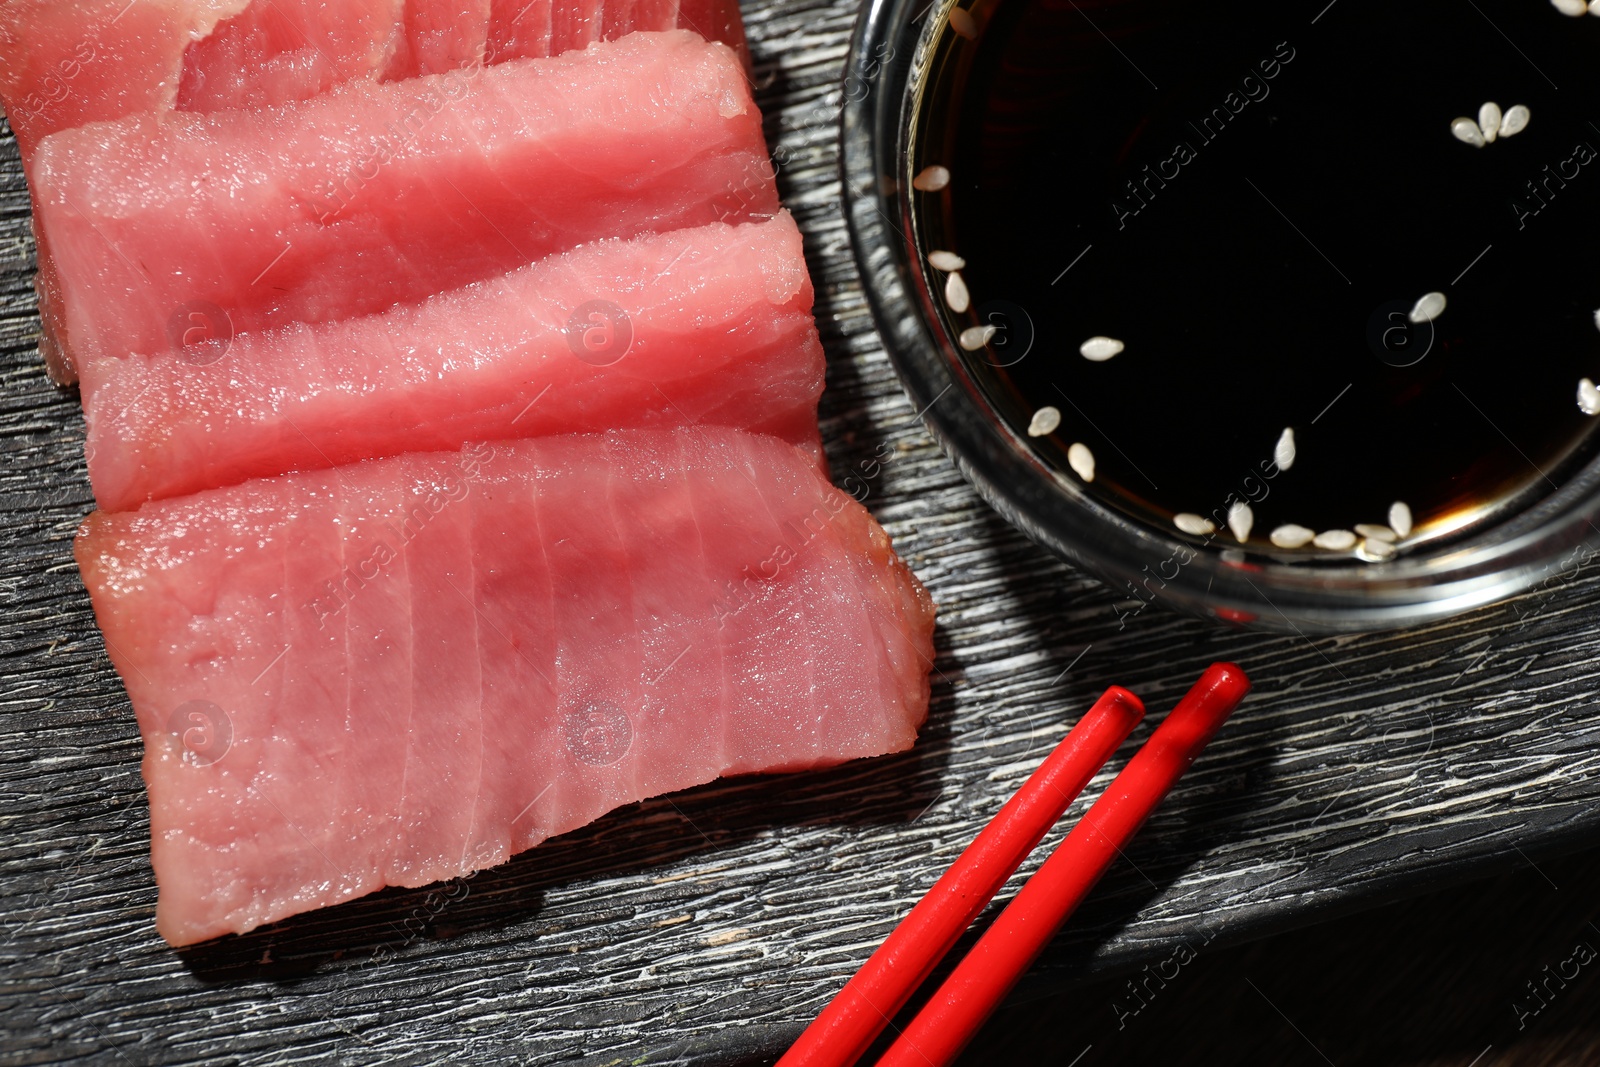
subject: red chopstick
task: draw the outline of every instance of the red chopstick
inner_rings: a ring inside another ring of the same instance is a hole
[[[1022,889],[885,1054],[876,1067],[941,1067],[952,1062],[1111,864],[1249,691],[1250,681],[1233,663],[1213,664]]]
[[[782,1058],[777,1067],[846,1067],[853,1065],[991,899],[1143,717],[1143,703],[1131,692],[1114,686],[1103,695],[890,935]]]

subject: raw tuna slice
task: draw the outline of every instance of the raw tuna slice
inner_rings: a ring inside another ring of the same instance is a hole
[[[311,95],[350,77],[378,78],[402,42],[399,38],[400,0],[75,0],[12,0],[0,7],[0,97],[25,159],[40,139],[54,131],[146,111],[262,105]]]
[[[34,284],[42,327],[38,348],[50,378],[59,385],[69,385],[77,380],[77,373],[68,352],[69,346],[64,319],[60,310],[61,303],[60,288],[53,257],[49,252],[48,242],[35,214],[30,221],[34,237],[37,267]]]
[[[0,6],[0,95],[31,180],[34,149],[42,138],[55,131],[142,112],[257,106],[311,95],[352,77],[377,78],[405,48],[400,21],[400,0],[71,0],[10,0]],[[35,282],[43,325],[39,348],[52,378],[65,385],[75,379],[55,268],[39,218],[35,218],[38,270]]]
[[[674,25],[692,30],[709,40],[718,40],[729,45],[740,55],[747,69],[751,65],[746,35],[738,0],[679,0]],[[636,23],[636,29],[650,28]]]
[[[779,206],[756,107],[734,54],[687,31],[641,33],[569,54],[381,85],[349,85],[309,101],[225,115],[146,115],[59,132],[42,144],[33,167],[37,209],[54,256],[61,314],[72,355],[149,353],[183,335],[194,314],[227,319],[233,332],[257,331],[296,321],[331,321],[369,313],[486,279],[589,240],[773,215]]]
[[[737,0],[405,0],[405,36],[409,49],[410,61],[391,68],[388,77],[441,73],[482,62],[495,63],[518,58],[541,58],[583,48],[595,41],[614,41],[632,32],[689,29],[708,39],[730,45],[748,67],[748,50]]]
[[[191,42],[208,35],[217,23],[242,11],[249,0],[84,0],[72,4],[51,0],[12,0],[0,7],[0,98],[25,160],[40,139],[56,130],[146,110],[174,107],[181,74],[183,52]]]
[[[145,743],[159,932],[175,946],[239,931],[394,885],[417,886],[489,866],[623,804],[733,774],[819,767],[910,747],[927,710],[933,605],[867,512],[821,477],[808,457],[775,438],[720,428],[545,438],[447,453],[416,454],[244,484],[85,520],[75,551],[111,656],[127,686]]]
[[[489,62],[499,62],[510,59],[525,58],[540,58],[550,55],[550,45],[556,0],[527,0],[523,3],[507,3],[502,0],[496,0],[492,4],[486,51]],[[655,30],[676,27],[650,27]]]
[[[566,0],[560,3],[553,3],[551,19],[552,24],[550,41],[547,54],[555,55],[572,48],[582,48],[601,38],[601,8],[604,0]]]
[[[410,61],[403,71],[405,76],[433,74],[485,63],[491,13],[490,0],[405,0],[405,37],[409,43]]]
[[[148,111],[260,107],[314,95],[341,81],[409,77],[510,59],[548,56],[597,38],[587,31],[552,39],[552,8],[563,26],[601,24],[645,30],[688,28],[733,47],[748,68],[749,58],[737,2],[723,0],[612,0],[630,16],[599,19],[594,0],[338,0],[73,0],[12,0],[0,6],[0,94],[30,174],[34,145],[50,132]],[[38,226],[38,289],[44,326],[39,347],[53,378],[64,385],[76,380],[43,232]],[[599,33],[609,39],[627,30]]]
[[[400,0],[255,0],[234,17],[218,24],[210,35],[190,45],[184,53],[177,105],[180,110],[201,111],[264,106],[311,97],[351,79],[373,80],[395,68],[405,50]]]
[[[486,53],[490,62],[551,55],[601,39],[611,40],[637,30],[656,31],[678,28],[693,30],[709,40],[718,40],[734,48],[748,67],[749,57],[737,0],[493,0]]]
[[[785,211],[770,222],[706,227],[588,245],[488,282],[372,317],[235,337],[230,344],[87,362],[82,380],[91,477],[101,509],[122,511],[147,501],[263,477],[404,452],[458,448],[466,442],[636,426],[714,423],[785,435],[817,453],[816,407],[826,368],[811,312],[812,294],[797,227]]]
[[[39,139],[54,131],[152,110],[208,110],[262,106],[313,96],[344,80],[394,78],[442,72],[480,62],[546,56],[638,30],[690,29],[746,54],[743,26],[735,0],[434,0],[9,0],[0,7],[0,96],[25,158]],[[552,33],[553,18],[564,29],[557,39]]]

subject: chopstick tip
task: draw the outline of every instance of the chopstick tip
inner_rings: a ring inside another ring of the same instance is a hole
[[[1142,718],[1146,710],[1143,701],[1133,692],[1123,687],[1112,685],[1100,699],[1113,703],[1131,714],[1137,719]]]
[[[1226,694],[1236,701],[1241,699],[1252,689],[1252,683],[1243,669],[1236,664],[1226,661],[1218,661],[1210,665],[1200,680],[1200,684],[1218,693],[1219,697]]]

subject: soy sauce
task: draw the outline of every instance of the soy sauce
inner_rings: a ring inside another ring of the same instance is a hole
[[[1096,463],[1088,493],[1169,532],[1181,512],[1223,521],[1230,500],[1250,500],[1255,518],[1250,545],[1266,549],[1272,529],[1291,522],[1317,531],[1386,523],[1392,502],[1406,502],[1422,538],[1447,534],[1544,497],[1594,452],[1600,420],[1580,411],[1577,383],[1600,375],[1600,17],[1567,18],[1544,0],[1356,0],[1215,4],[1150,0],[1000,0],[974,6],[975,41],[945,29],[918,112],[911,173],[941,164],[953,177],[945,190],[912,194],[919,246],[958,253],[973,307],[962,315],[944,310],[952,338],[977,324],[997,327],[988,345],[961,358],[1005,419],[1069,479],[1068,446],[1087,444]],[[1477,148],[1452,133],[1452,122],[1490,103],[1528,108],[1527,128]],[[1094,335],[1122,340],[1126,350],[1104,363],[1085,360],[1079,346]],[[1029,420],[1046,405],[1062,413],[1055,433],[1027,439]],[[1418,300],[1435,292],[1448,302],[1436,319],[1411,322]],[[1288,470],[1274,465],[1274,444],[1292,427],[1297,456]],[[939,295],[946,275],[929,267],[929,290]]]

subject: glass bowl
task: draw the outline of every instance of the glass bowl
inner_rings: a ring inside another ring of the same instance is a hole
[[[841,139],[842,198],[856,258],[876,325],[905,389],[932,433],[966,479],[1002,516],[1042,546],[1103,579],[1118,594],[1232,624],[1286,632],[1354,632],[1412,626],[1454,614],[1575,574],[1592,558],[1600,503],[1600,457],[1561,473],[1560,482],[1457,533],[1418,544],[1403,555],[1375,564],[1352,558],[1290,562],[1280,553],[1252,551],[1155,527],[1093,497],[1074,479],[1046,461],[1003,419],[967,367],[941,312],[935,283],[919,252],[910,186],[917,113],[953,3],[922,0],[866,0],[854,35],[844,92]]]

